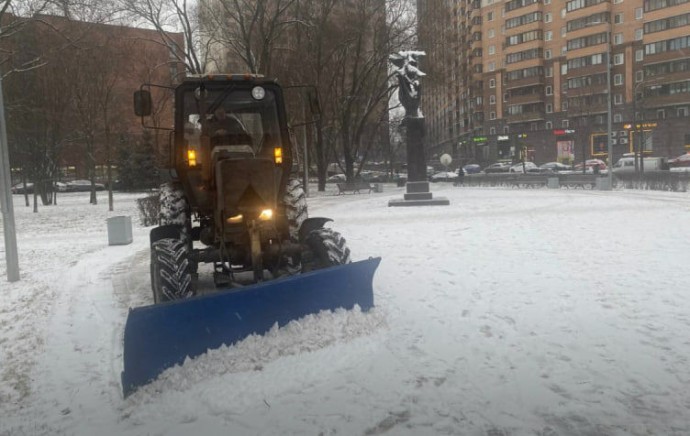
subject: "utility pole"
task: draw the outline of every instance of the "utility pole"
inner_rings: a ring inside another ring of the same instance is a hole
[[[19,280],[19,272],[17,246],[12,195],[10,190],[11,182],[8,147],[4,109],[4,101],[2,87],[2,78],[0,74],[0,206],[2,210],[5,246],[5,252],[7,272],[7,280],[10,282],[15,282]]]

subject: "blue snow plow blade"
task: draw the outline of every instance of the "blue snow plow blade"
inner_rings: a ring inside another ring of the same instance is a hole
[[[352,309],[357,304],[364,312],[373,307],[373,276],[380,262],[380,257],[319,270],[255,285],[236,291],[215,293],[183,300],[131,309],[126,322],[124,337],[124,370],[121,375],[124,396],[131,394],[139,387],[152,381],[167,368],[183,363],[187,357],[194,358],[209,350],[236,343],[252,334],[265,334],[276,322],[281,327],[293,320],[325,310],[334,310],[338,308]]]

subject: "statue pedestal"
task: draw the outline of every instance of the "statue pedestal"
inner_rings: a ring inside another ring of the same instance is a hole
[[[419,206],[450,205],[449,200],[444,197],[438,197],[434,199],[432,194],[429,189],[429,184],[426,173],[426,160],[424,154],[423,138],[424,136],[424,117],[415,118],[409,117],[403,120],[402,128],[406,129],[407,147],[408,181],[406,185],[406,192],[403,200],[389,200],[388,207],[407,206]]]
[[[389,200],[388,207],[411,206],[426,206],[449,205],[450,203],[448,199],[444,197],[439,197],[433,198],[433,194],[429,190],[429,182],[424,181],[420,182],[407,182],[406,187],[406,192],[403,199],[399,199]]]

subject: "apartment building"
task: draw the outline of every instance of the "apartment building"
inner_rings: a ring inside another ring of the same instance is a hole
[[[427,117],[427,139],[432,155],[450,151],[463,163],[519,159],[521,152],[538,163],[550,161],[579,161],[593,157],[607,160],[607,131],[609,92],[610,88],[613,160],[640,147],[648,155],[674,157],[690,149],[690,0],[498,0],[452,0],[436,1],[418,0],[420,47],[432,53],[426,60],[430,64],[446,57],[445,72],[423,97],[423,109]],[[437,67],[422,65],[433,71]]]

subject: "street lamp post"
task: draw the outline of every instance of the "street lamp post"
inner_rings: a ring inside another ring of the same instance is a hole
[[[633,95],[633,118],[634,130],[639,136],[639,141],[635,138],[634,148],[635,150],[635,170],[638,175],[638,183],[640,183],[641,185],[644,172],[644,162],[645,136],[644,123],[645,119],[644,112],[644,105],[641,109],[639,129],[638,126],[637,107],[638,93],[639,86],[649,85],[651,89],[655,89],[659,86],[658,81],[665,78],[661,76],[656,78],[651,83],[643,81],[640,82],[635,85]],[[640,100],[642,100],[643,94],[640,95]]]

